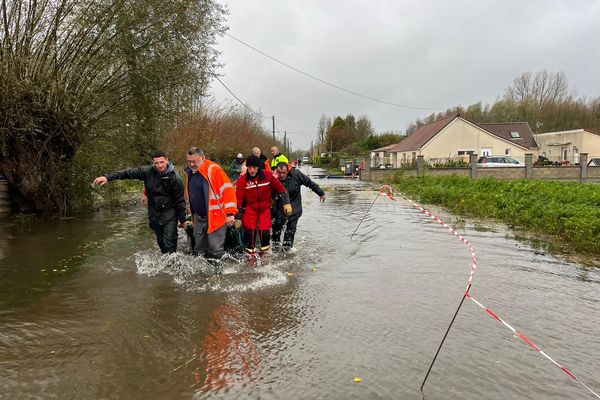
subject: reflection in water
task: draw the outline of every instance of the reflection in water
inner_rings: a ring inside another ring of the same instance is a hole
[[[196,381],[195,386],[202,385],[197,391],[201,392],[218,391],[230,388],[236,385],[244,385],[256,377],[260,360],[260,354],[252,338],[253,333],[248,320],[248,314],[234,297],[218,308],[210,315],[209,332],[201,346],[204,360],[206,364],[203,380],[201,370],[196,369],[194,376]]]

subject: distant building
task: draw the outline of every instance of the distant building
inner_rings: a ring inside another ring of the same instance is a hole
[[[548,132],[534,135],[540,147],[539,154],[547,158],[551,161],[568,161],[569,163],[578,164],[580,159],[580,152],[588,153],[588,158],[600,157],[600,133],[594,132],[588,129],[575,129],[575,130]]]
[[[464,159],[473,153],[481,156],[504,155],[512,157],[524,163],[525,153],[533,153],[537,156],[538,145],[527,122],[497,123],[475,123],[459,115],[454,115],[422,126],[399,143],[385,150],[389,153],[389,163],[397,167],[403,164],[414,162],[418,156],[423,156],[428,163],[442,162],[451,159]]]

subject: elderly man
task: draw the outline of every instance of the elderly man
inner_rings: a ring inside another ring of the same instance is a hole
[[[214,262],[221,259],[225,252],[224,248],[227,228],[235,223],[235,215],[238,213],[235,190],[226,173],[217,163],[207,160],[202,149],[193,146],[187,153],[187,160],[188,166],[184,170],[186,178],[186,194],[193,220],[194,234],[194,253],[204,255],[209,261]]]
[[[266,156],[262,154],[261,149],[255,146],[252,150],[252,154],[260,159],[260,164],[259,168],[262,170],[266,170],[269,171],[271,170],[269,162]],[[243,169],[242,174],[246,172]]]
[[[168,159],[167,154],[161,151],[157,151],[152,154],[153,165],[138,167],[110,173],[96,178],[92,184],[97,185],[103,185],[110,181],[124,179],[136,179],[144,181],[145,191],[147,197],[149,224],[155,233],[159,247],[162,253],[174,253],[177,249],[177,220],[183,224],[186,219],[186,212],[183,183],[177,174],[173,165]]]
[[[280,162],[276,168],[278,179],[286,189],[288,193],[292,207],[292,213],[286,217],[280,210],[281,208],[276,201],[275,208],[275,214],[273,224],[271,239],[275,247],[280,243],[283,226],[287,223],[282,246],[284,250],[290,250],[293,246],[295,233],[298,221],[302,214],[302,209],[301,186],[305,186],[309,188],[320,197],[321,202],[325,201],[325,192],[313,181],[298,169],[289,169],[289,165],[285,162]]]
[[[279,163],[284,162],[289,164],[289,160],[288,159],[285,155],[281,154],[279,149],[276,145],[271,148],[271,153],[273,157],[270,163],[271,170],[275,170],[276,167]]]

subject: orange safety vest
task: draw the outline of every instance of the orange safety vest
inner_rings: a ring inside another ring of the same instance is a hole
[[[226,222],[227,213],[234,215],[238,213],[237,204],[237,200],[234,187],[229,178],[221,167],[216,163],[206,159],[205,162],[199,167],[198,172],[207,180],[209,188],[208,217],[208,234],[222,227]],[[189,202],[189,179],[186,173],[185,197]]]

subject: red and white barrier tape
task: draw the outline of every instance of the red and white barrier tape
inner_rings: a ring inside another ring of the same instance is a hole
[[[487,312],[491,316],[509,329],[526,343],[562,370],[574,380],[580,384],[596,397],[600,399],[600,396],[579,379],[570,371],[565,367],[556,361],[543,351],[521,332],[513,327],[501,318],[494,312],[472,297],[468,290],[472,284],[475,272],[477,269],[477,263],[476,254],[471,242],[439,218],[424,208],[401,193],[399,193],[401,197],[410,203],[424,214],[440,224],[447,230],[463,242],[470,250],[472,258],[471,268],[465,293],[466,297]],[[399,201],[391,195],[393,192],[391,186],[385,185],[380,190],[379,194],[396,202]]]

